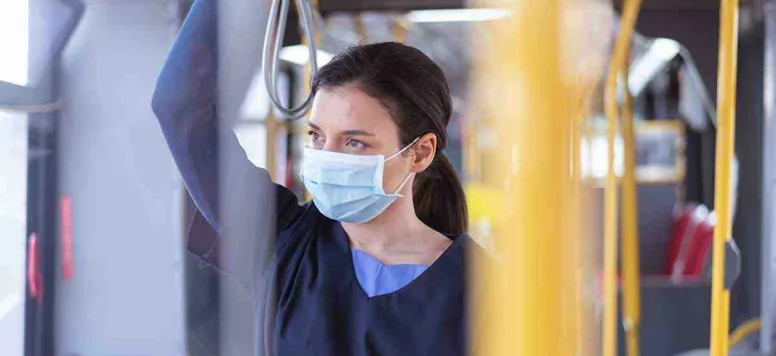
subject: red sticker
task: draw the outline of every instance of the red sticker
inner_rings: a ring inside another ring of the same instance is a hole
[[[40,302],[42,295],[42,280],[38,267],[39,263],[38,261],[37,234],[33,232],[28,239],[28,248],[27,271],[27,279],[29,290],[29,295]]]
[[[73,239],[72,230],[72,201],[70,196],[62,196],[60,200],[61,222],[61,231],[62,269],[64,278],[69,279],[73,277],[73,254],[72,237]]]

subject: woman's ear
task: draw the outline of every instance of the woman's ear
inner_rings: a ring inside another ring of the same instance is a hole
[[[419,138],[413,147],[414,157],[412,165],[412,172],[419,173],[427,169],[433,161],[435,156],[437,145],[437,136],[433,133],[427,133]]]

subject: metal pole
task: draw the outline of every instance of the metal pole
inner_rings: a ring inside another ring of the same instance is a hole
[[[259,29],[265,28],[268,14],[266,1],[244,0],[218,1],[212,0],[207,2],[199,1],[193,6],[209,6],[215,13],[213,20],[217,29],[218,101],[219,120],[218,125],[219,144],[218,151],[218,182],[218,214],[222,229],[218,252],[220,267],[241,279],[257,281],[254,288],[242,286],[231,278],[219,278],[219,355],[225,356],[255,354],[265,348],[262,337],[265,333],[263,326],[263,316],[256,306],[272,305],[271,301],[265,299],[271,283],[264,281],[267,271],[255,267],[269,265],[265,251],[274,251],[273,237],[275,233],[274,188],[268,184],[237,184],[227,179],[236,167],[240,167],[239,160],[246,160],[245,154],[240,146],[227,144],[234,141],[233,124],[240,116],[240,109],[253,79],[260,70],[263,39],[263,33]],[[247,247],[238,236],[256,236]]]
[[[608,124],[607,130],[608,144],[608,171],[606,183],[604,209],[605,214],[604,229],[604,312],[603,351],[604,356],[615,356],[617,352],[617,234],[618,227],[617,222],[618,209],[617,184],[614,155],[618,113],[617,102],[617,80],[621,69],[626,61],[637,18],[641,0],[630,0],[625,3],[621,20],[619,33],[615,44],[607,78],[605,93],[605,111]]]
[[[762,308],[761,317],[763,322],[760,334],[760,347],[763,352],[773,352],[774,324],[776,320],[776,314],[773,309],[776,305],[774,283],[776,277],[776,211],[774,207],[776,190],[776,141],[776,118],[773,105],[776,101],[776,91],[774,87],[776,83],[776,38],[776,4],[767,1],[764,5],[765,41],[764,80],[764,117],[763,142],[764,146],[763,161],[763,213],[762,289],[761,293]]]
[[[634,123],[632,107],[632,98],[628,89],[628,55],[623,64],[622,79],[625,90],[624,103],[622,109],[622,131],[624,146],[624,171],[622,191],[623,196],[622,213],[622,244],[621,257],[623,281],[623,324],[626,334],[627,356],[639,356],[640,299],[640,271],[638,217],[639,212],[638,205],[635,159],[636,148],[635,143]]]
[[[718,219],[714,232],[713,255],[711,329],[710,333],[711,345],[711,356],[724,356],[728,354],[729,308],[730,294],[724,285],[725,245],[731,234],[731,167],[734,150],[737,60],[738,38],[738,0],[722,0],[720,14],[720,42],[719,49],[717,127],[715,187],[715,207]]]

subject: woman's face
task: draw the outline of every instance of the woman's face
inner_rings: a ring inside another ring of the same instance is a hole
[[[319,90],[315,97],[309,122],[309,135],[307,147],[320,150],[359,155],[383,155],[388,158],[403,148],[399,139],[398,128],[387,109],[376,99],[366,94],[356,85],[347,85],[342,87]],[[418,172],[425,169],[423,152],[430,149],[418,150],[413,148],[407,150],[407,154],[398,156],[386,161],[383,180],[386,193],[392,193],[411,172]],[[414,147],[427,146],[429,140],[423,139],[424,143],[418,142]],[[435,135],[430,134],[433,138],[433,143],[435,149]],[[406,184],[405,189],[412,185]]]

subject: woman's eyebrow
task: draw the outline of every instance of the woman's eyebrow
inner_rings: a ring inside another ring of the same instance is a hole
[[[375,134],[361,129],[349,129],[351,130],[346,130],[342,132],[343,135],[352,136],[375,136]],[[311,122],[308,122],[308,126],[312,129],[318,131],[323,131],[318,126]]]
[[[352,136],[376,136],[372,133],[368,132],[364,130],[356,129],[352,129],[354,130],[349,130],[343,131],[344,136],[345,135]]]

